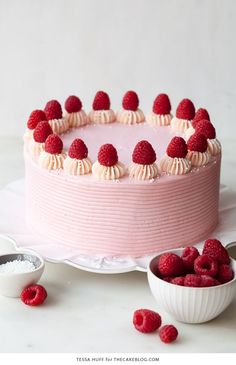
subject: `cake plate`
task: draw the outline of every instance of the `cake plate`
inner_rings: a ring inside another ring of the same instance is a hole
[[[27,227],[24,219],[25,215],[24,179],[13,182],[7,185],[4,189],[0,191],[0,254],[11,252],[16,250],[25,251],[36,252],[42,256],[47,261],[53,263],[63,263],[90,272],[105,274],[113,274],[124,273],[132,271],[141,271],[146,272],[148,264],[152,257],[160,252],[156,252],[151,255],[135,258],[128,256],[124,257],[118,256],[90,255],[82,253],[77,250],[64,247],[54,244],[46,239],[33,234]],[[220,195],[219,222],[217,229],[210,235],[219,239],[225,244],[236,240],[236,229],[235,225],[236,213],[236,193],[224,186],[221,186]],[[200,242],[195,246],[201,247],[204,242]]]

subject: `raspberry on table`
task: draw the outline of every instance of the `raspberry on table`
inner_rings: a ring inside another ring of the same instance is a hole
[[[176,339],[178,335],[178,331],[175,326],[171,325],[166,325],[160,328],[159,335],[162,342],[166,343],[170,343],[176,340]]]
[[[218,239],[209,239],[205,241],[205,242],[202,253],[207,255],[211,257],[215,260],[217,260],[219,264],[229,264],[230,262],[230,260],[228,252]]]
[[[141,332],[144,333],[148,333],[156,331],[161,325],[162,322],[161,317],[159,314],[151,310],[145,309],[139,309],[134,312],[133,317],[133,323],[136,329]]]
[[[219,269],[217,277],[218,281],[222,284],[228,282],[232,280],[234,276],[234,273],[230,265],[225,264],[221,264],[219,267]]]
[[[184,286],[191,287],[201,287],[201,277],[200,275],[192,274],[188,274],[185,276],[184,285]]]
[[[188,247],[186,247],[183,252],[181,257],[183,261],[185,268],[189,271],[193,270],[194,268],[194,262],[196,258],[200,255],[198,250],[196,247],[190,246]]]
[[[211,258],[210,256],[204,254],[197,257],[194,262],[194,269],[196,274],[201,275],[208,275],[212,277],[216,276],[216,275],[218,271],[218,265],[217,261]]]
[[[177,255],[173,253],[165,253],[161,255],[158,262],[158,272],[163,276],[180,276],[184,271],[184,265],[182,259]]]
[[[32,285],[27,287],[22,291],[21,295],[21,299],[24,303],[25,304],[31,306],[37,306],[42,304],[45,300],[47,296],[47,293],[44,287],[40,285]]]

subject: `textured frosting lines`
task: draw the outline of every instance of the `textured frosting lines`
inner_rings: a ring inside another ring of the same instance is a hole
[[[92,168],[92,163],[90,159],[88,158],[81,159],[72,158],[68,156],[65,158],[63,166],[65,171],[66,172],[71,175],[77,176],[78,175],[84,175],[90,173]]]
[[[116,118],[114,111],[111,109],[107,110],[92,110],[89,114],[89,119],[91,123],[100,124],[106,124],[114,122]]]
[[[97,161],[93,164],[92,169],[93,174],[97,179],[104,180],[117,180],[123,176],[124,176],[125,172],[125,167],[122,163],[118,161],[115,165],[111,166],[104,166],[102,165]]]
[[[172,119],[172,115],[170,114],[163,115],[159,114],[157,114],[152,111],[147,117],[147,122],[152,126],[165,126],[170,125]]]
[[[208,152],[188,151],[187,156],[187,157],[191,162],[192,166],[197,167],[203,166],[207,164],[210,160],[210,156],[209,152]]]
[[[191,127],[191,120],[180,119],[176,117],[173,117],[171,121],[171,125],[172,129],[181,133],[184,133],[187,129]]]
[[[172,158],[167,155],[166,155],[161,159],[160,164],[160,168],[162,172],[172,175],[182,175],[186,174],[190,171],[191,167],[191,162],[186,158],[176,158],[178,157]]]
[[[157,177],[158,175],[158,168],[156,164],[156,163],[151,164],[149,165],[145,165],[134,163],[132,163],[129,167],[129,172],[130,178],[133,178],[137,180],[151,180]]]
[[[85,110],[81,110],[77,112],[67,113],[66,113],[65,118],[67,121],[70,129],[71,128],[75,128],[83,126],[89,123],[89,119],[87,115],[84,111]]]
[[[63,163],[65,158],[65,154],[64,153],[60,154],[51,154],[44,151],[40,154],[38,162],[40,167],[41,167],[48,170],[55,170],[62,169],[63,167]]]
[[[124,109],[118,112],[117,113],[117,121],[118,121],[123,124],[131,125],[139,123],[144,122],[145,118],[143,113],[142,110],[138,109],[134,111],[132,110],[126,110]]]
[[[66,118],[62,118],[60,119],[53,119],[48,121],[53,131],[53,133],[60,134],[65,133],[69,128],[69,124],[67,119]]]
[[[207,139],[208,144],[208,148],[207,151],[213,156],[215,156],[219,154],[220,152],[221,154],[221,145],[218,139],[216,138],[214,139]]]

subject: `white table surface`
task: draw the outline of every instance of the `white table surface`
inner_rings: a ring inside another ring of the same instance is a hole
[[[62,264],[52,264],[46,263],[46,269],[40,282],[48,290],[48,298],[44,305],[35,308],[26,306],[18,299],[0,297],[1,328],[0,333],[0,352],[72,352],[76,353],[89,352],[140,352],[144,353],[153,352],[157,353],[168,352],[236,352],[236,298],[228,309],[217,318],[208,323],[197,325],[188,325],[177,322],[157,306],[150,292],[145,273],[135,272],[116,275],[105,275],[88,273]],[[144,335],[133,329],[132,320],[133,311],[141,307],[157,310],[162,315],[163,323],[171,323],[177,326],[179,333],[179,340],[169,346],[161,343],[157,334]],[[24,176],[24,170],[22,154],[22,144],[20,138],[5,138],[0,138],[0,187],[11,181]],[[221,182],[235,190],[236,174],[235,141],[223,141],[223,161]]]

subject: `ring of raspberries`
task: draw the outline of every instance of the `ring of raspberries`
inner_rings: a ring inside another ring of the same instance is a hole
[[[186,247],[181,256],[179,256],[171,252],[165,253],[160,256],[157,265],[156,276],[172,284],[190,287],[207,287],[220,285],[228,282],[232,280],[234,276],[233,270],[230,264],[230,258],[228,252],[218,239],[209,239],[206,240],[201,255],[196,247]]]

